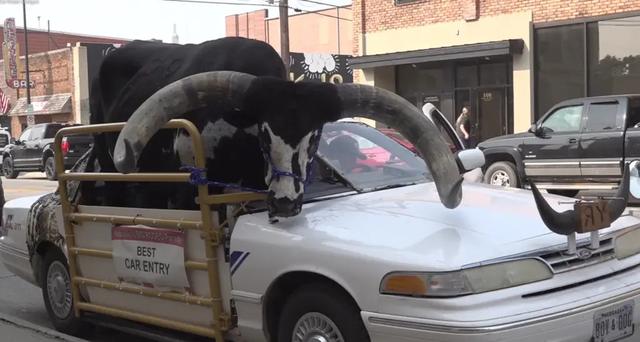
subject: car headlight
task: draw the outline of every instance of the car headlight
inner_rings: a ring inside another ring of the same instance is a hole
[[[640,228],[631,230],[616,237],[615,240],[615,254],[617,259],[621,259],[640,253]]]
[[[450,272],[393,272],[386,275],[383,279],[380,286],[380,293],[384,294],[423,297],[449,297],[480,293],[502,289],[539,281],[551,278],[553,274],[550,268],[543,261],[536,259],[522,259],[491,264]]]

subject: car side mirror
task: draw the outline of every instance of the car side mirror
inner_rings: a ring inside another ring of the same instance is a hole
[[[12,137],[10,139],[10,143],[12,144],[16,144],[16,139]]]
[[[542,126],[538,126],[535,131],[534,134],[538,137],[542,138],[546,138],[549,133],[553,132],[553,130],[547,127]]]
[[[537,129],[537,124],[532,124],[528,130],[528,132],[533,133],[535,134]]]
[[[468,149],[464,150],[458,152],[456,158],[461,169],[461,173],[465,173],[475,169],[483,167],[485,163],[485,157],[483,152],[477,148],[472,149]]]

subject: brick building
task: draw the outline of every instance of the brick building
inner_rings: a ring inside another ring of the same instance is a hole
[[[640,1],[553,0],[353,0],[354,38],[352,68],[357,69],[356,80],[393,90],[418,105],[432,101],[453,121],[463,106],[468,106],[473,114],[472,135],[477,142],[497,135],[527,130],[532,122],[560,100],[574,97],[623,93],[640,93],[640,44],[637,39],[640,34]]]
[[[10,128],[11,135],[17,139],[27,125],[27,116],[32,113],[35,123],[54,122],[65,122],[88,123],[89,111],[88,99],[89,95],[89,85],[104,54],[102,51],[116,44],[126,43],[127,40],[117,38],[97,37],[78,34],[29,30],[29,63],[30,79],[35,82],[35,88],[31,89],[31,96],[32,108],[28,110],[25,89],[15,89],[9,88],[5,81],[4,69],[4,61],[0,59],[0,88],[9,98],[11,109],[7,115],[0,116],[0,125]],[[24,30],[17,28],[17,39],[20,54],[23,54]],[[25,58],[21,55],[19,65],[19,77],[25,79]],[[3,27],[0,26],[0,43],[3,39]]]
[[[122,44],[128,42],[129,40],[119,38],[95,36],[74,33],[29,29],[28,34],[29,53],[32,54],[50,51],[64,48],[68,45],[74,45],[78,42],[100,44]],[[21,46],[20,50],[24,51],[22,46],[24,43],[24,30],[21,28],[16,28],[17,42]],[[4,27],[0,24],[0,44],[4,43]]]
[[[289,17],[290,44],[289,79],[295,81],[301,80],[340,83],[353,81],[353,74],[348,62],[351,57],[353,32],[352,21],[352,14],[350,6],[342,6],[329,9],[296,14]],[[272,46],[276,51],[280,52],[280,26],[279,18],[267,18],[268,10],[260,10],[246,13],[226,16],[226,36],[236,36],[250,38],[266,42]]]
[[[342,6],[329,9],[289,15],[290,50],[300,52],[343,54],[351,54],[352,50],[353,27],[351,6]],[[279,18],[267,18],[268,10],[259,10],[251,12],[226,16],[226,36],[240,36],[260,40],[268,43],[273,46],[276,51],[280,52],[280,29]]]

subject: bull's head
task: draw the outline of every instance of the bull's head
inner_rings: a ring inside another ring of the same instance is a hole
[[[245,115],[258,124],[259,131],[258,138],[268,163],[265,179],[269,190],[268,205],[270,216],[288,217],[300,213],[308,164],[316,152],[322,127],[325,123],[352,116],[367,117],[393,127],[411,141],[428,163],[442,202],[448,208],[455,208],[461,200],[461,177],[453,157],[436,127],[415,107],[397,95],[382,89],[359,84],[295,83],[278,79],[256,77],[242,73],[227,71],[216,71],[192,75],[166,86],[145,101],[132,115],[118,137],[114,153],[114,164],[120,172],[131,172],[136,170],[136,165],[145,146],[152,136],[170,120],[182,117],[185,113],[204,107],[215,108],[218,113],[235,111],[237,115]]]

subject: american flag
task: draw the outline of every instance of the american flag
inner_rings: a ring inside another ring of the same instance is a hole
[[[9,101],[9,97],[4,94],[0,88],[0,115],[3,115],[7,113],[10,107]]]

